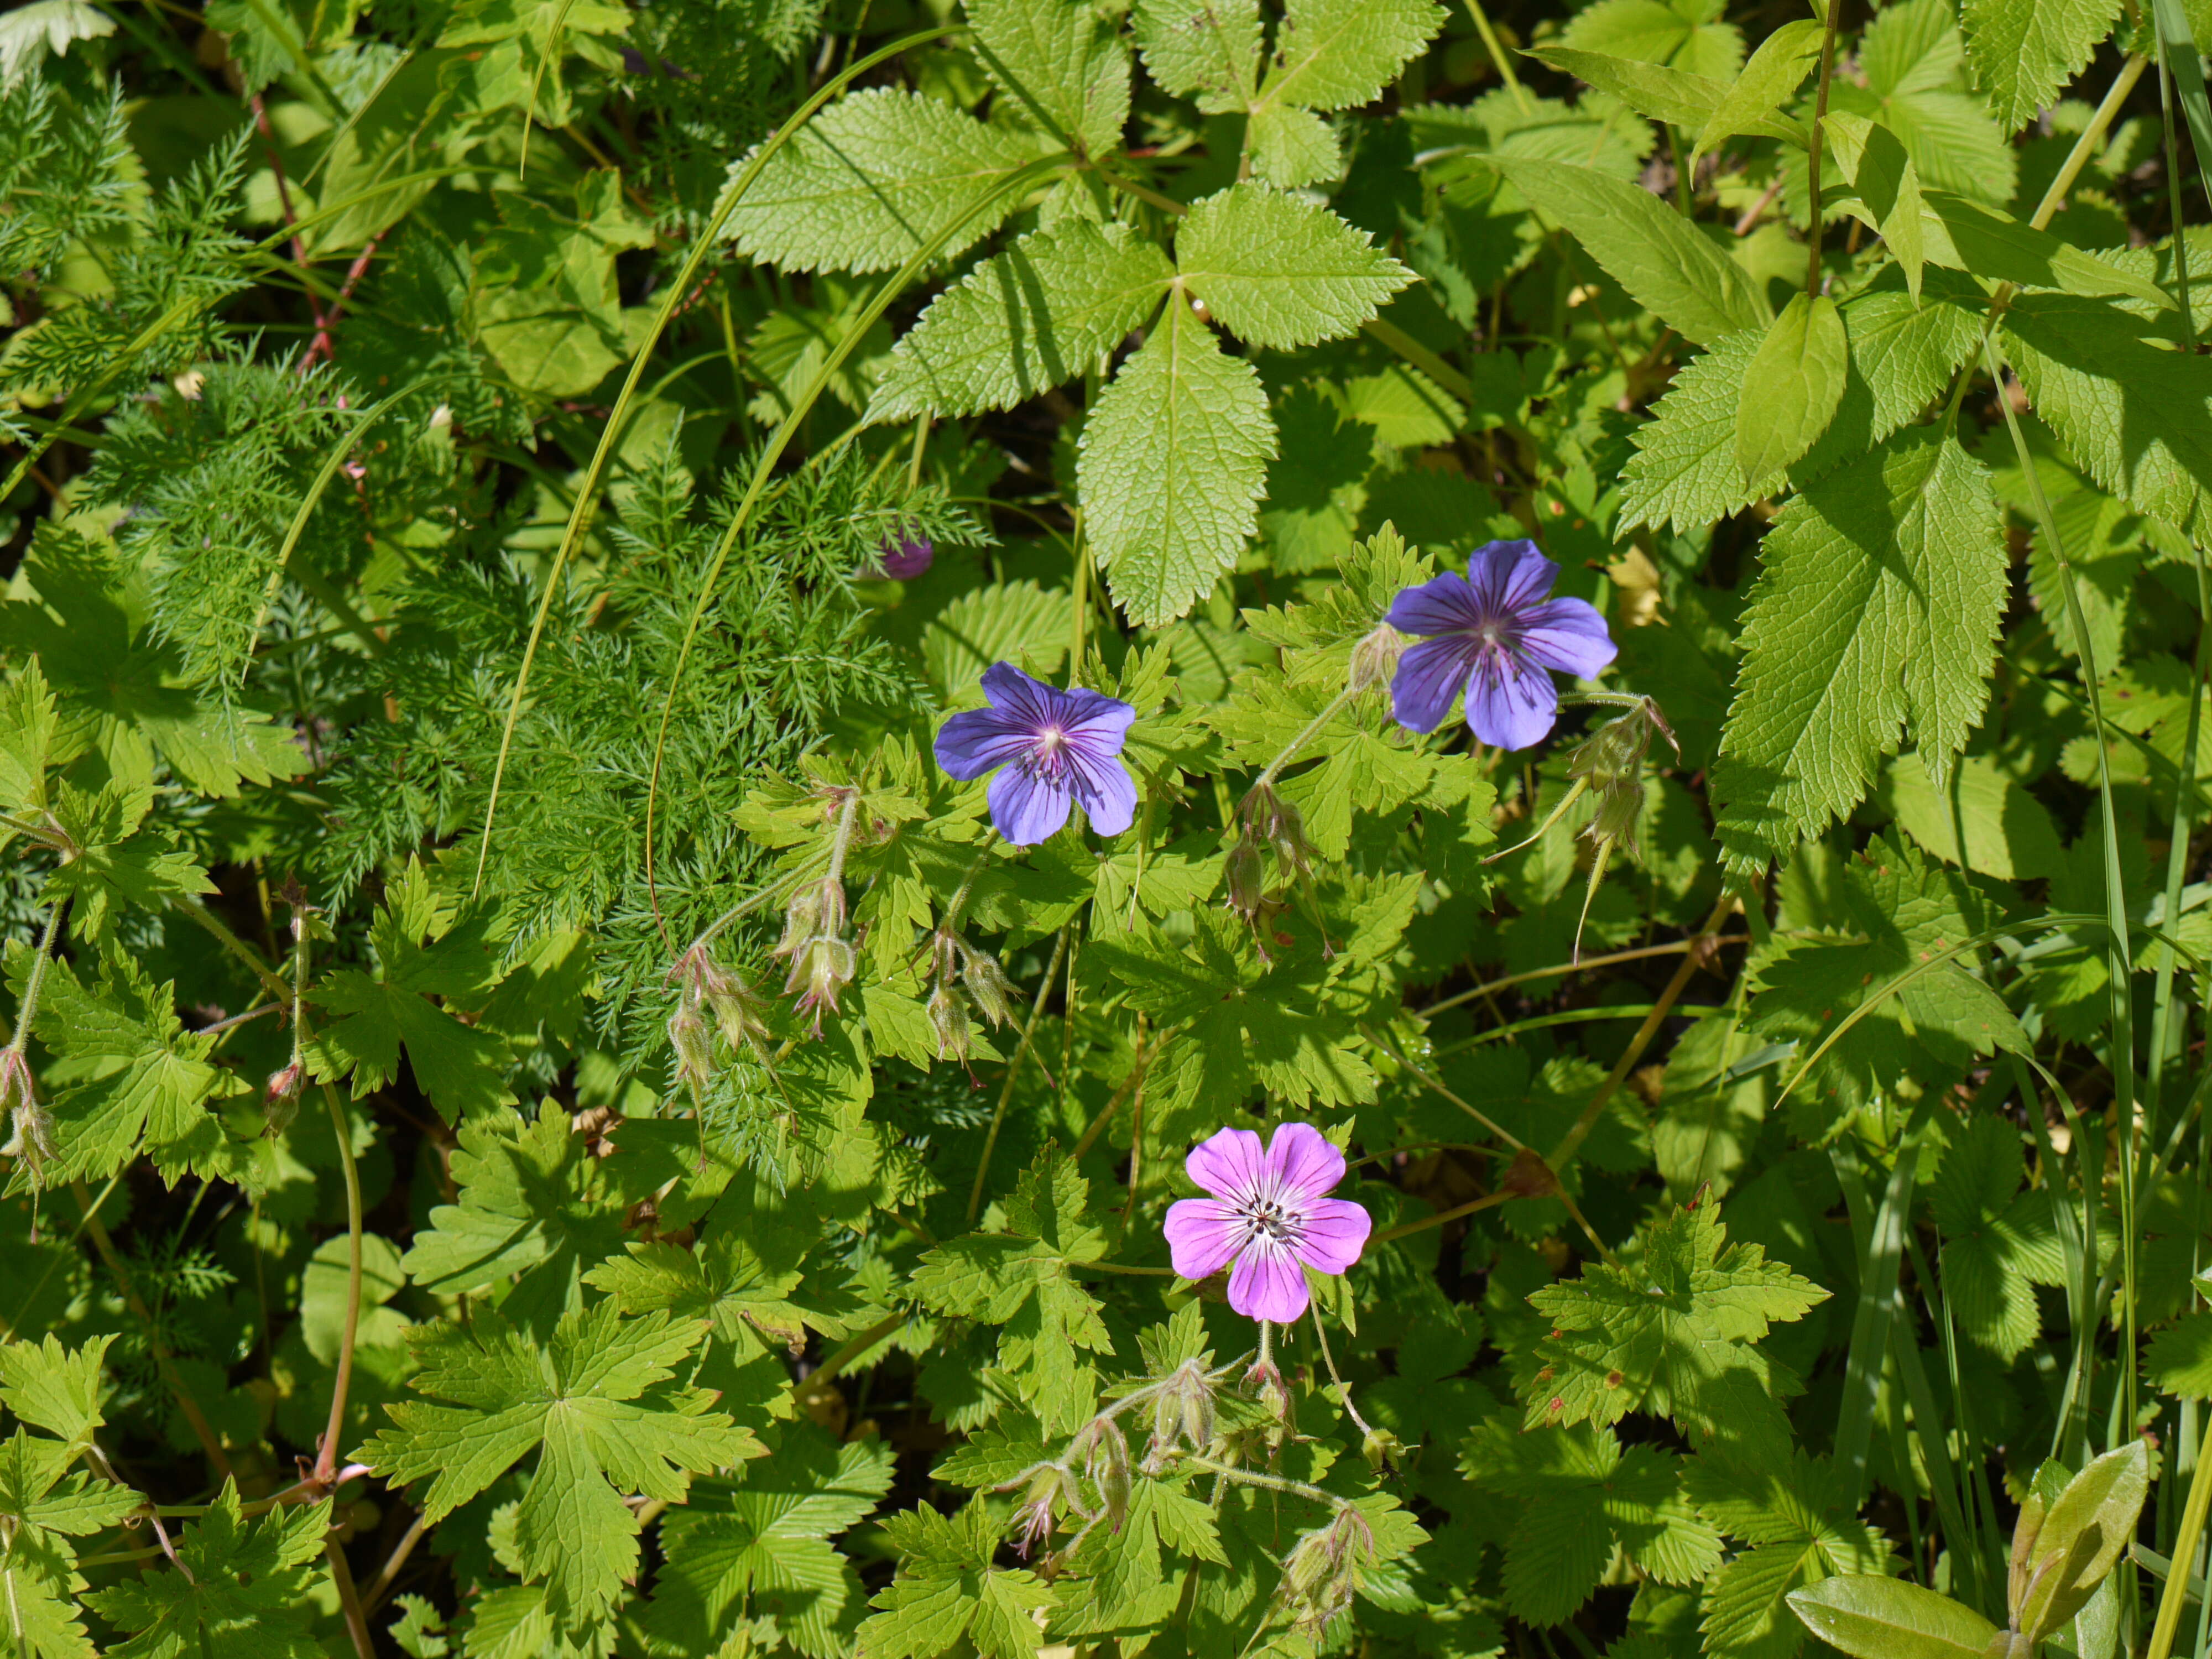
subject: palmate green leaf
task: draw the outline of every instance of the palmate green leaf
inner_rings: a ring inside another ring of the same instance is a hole
[[[1241,183],[1196,204],[1177,227],[1176,251],[1182,283],[1240,338],[1272,349],[1286,350],[1353,334],[1414,278],[1413,273],[1371,244],[1371,238],[1328,209],[1264,186]]]
[[[2120,0],[1963,0],[1966,58],[2002,130],[2014,133],[2056,100],[2057,94],[2086,66],[2097,45],[2106,38],[2120,9]]]
[[[1460,1459],[1461,1470],[1475,1486],[1511,1501],[1515,1516],[1505,1547],[1504,1592],[1514,1615],[1534,1625],[1556,1625],[1571,1615],[1595,1589],[1616,1547],[1642,1571],[1664,1583],[1686,1585],[1705,1580],[1720,1563],[1720,1534],[1696,1514],[1681,1492],[1681,1461],[1645,1446],[1623,1450],[1612,1430],[1585,1425],[1521,1431],[1504,1418],[1492,1418],[1467,1439]]]
[[[1523,1356],[1518,1368],[1529,1427],[1592,1422],[1607,1427],[1632,1410],[1672,1416],[1699,1446],[1726,1448],[1741,1458],[1787,1444],[1787,1430],[1775,1395],[1788,1377],[1763,1359],[1753,1346],[1776,1322],[1797,1321],[1829,1293],[1766,1257],[1759,1245],[1729,1242],[1715,1203],[1669,1211],[1648,1227],[1642,1258],[1629,1267],[1586,1262],[1582,1277],[1538,1291],[1528,1299],[1555,1330]]]
[[[2023,1192],[2027,1170],[2018,1133],[2010,1124],[1993,1117],[1977,1117],[1960,1128],[1942,1157],[1932,1194],[1934,1215],[1943,1240],[1941,1258],[1943,1285],[1960,1330],[2008,1362],[2018,1356],[2040,1334],[2041,1323],[2033,1286],[2063,1284],[2064,1264],[2047,1191]]]
[[[31,657],[0,689],[0,804],[10,811],[42,811],[47,801],[46,771],[52,766],[65,763],[82,750],[82,741],[64,737],[58,726],[56,699],[36,657]],[[3,833],[12,839],[13,830]]]
[[[1376,99],[1407,59],[1421,50],[1443,26],[1447,13],[1432,0],[1288,0],[1275,36],[1276,51],[1254,107],[1287,104],[1317,110],[1334,110],[1367,104]]]
[[[1849,368],[1849,349],[1844,324],[1833,300],[1797,294],[1769,328],[1749,366],[1737,412],[1735,453],[1739,471],[1747,488],[1797,461],[1827,428],[1843,396]]]
[[[887,1519],[882,1530],[902,1559],[898,1577],[871,1601],[877,1612],[859,1627],[857,1652],[866,1659],[933,1659],[966,1640],[983,1659],[1032,1659],[1042,1644],[1043,1632],[1031,1614],[1055,1604],[1053,1591],[1027,1571],[994,1568],[999,1529],[984,1499],[980,1496],[957,1516],[947,1517],[926,1503]]]
[[[378,963],[374,974],[347,968],[331,974],[309,993],[309,999],[337,1017],[307,1045],[310,1070],[319,1079],[351,1079],[354,1099],[365,1098],[397,1076],[403,1043],[417,1083],[449,1121],[459,1121],[495,1110],[515,1098],[505,1082],[510,1052],[500,1037],[464,1022],[428,998],[483,1000],[498,980],[479,915],[461,922],[454,902],[437,894],[418,859],[390,889],[370,933]]]
[[[712,1393],[670,1384],[708,1326],[659,1312],[623,1320],[612,1300],[562,1318],[549,1345],[541,1346],[489,1313],[465,1327],[426,1324],[409,1332],[422,1368],[411,1382],[416,1391],[452,1405],[406,1401],[385,1407],[393,1424],[355,1455],[396,1486],[433,1477],[422,1499],[426,1520],[435,1522],[483,1490],[534,1449],[541,1455],[515,1520],[515,1544],[530,1577],[544,1581],[549,1607],[568,1620],[595,1617],[637,1573],[640,1523],[623,1495],[682,1502],[691,1474],[711,1473],[760,1454],[759,1443],[712,1407]]]
[[[88,1441],[105,1420],[100,1410],[102,1363],[113,1337],[104,1335],[89,1339],[73,1351],[50,1334],[40,1342],[15,1340],[0,1344],[0,1403],[25,1422],[51,1432],[72,1448]]]
[[[1711,1654],[1788,1659],[1804,1646],[1804,1630],[1785,1600],[1790,1591],[1839,1574],[1882,1574],[1893,1569],[1887,1546],[1881,1534],[1856,1519],[1849,1474],[1825,1460],[1796,1451],[1753,1462],[1692,1457],[1685,1473],[1685,1491],[1700,1515],[1723,1532],[1750,1546],[1724,1565],[1708,1584],[1702,1624],[1705,1651]]]
[[[1093,1368],[1075,1359],[1075,1351],[1110,1355],[1114,1344],[1099,1316],[1099,1304],[1069,1270],[1074,1265],[1102,1259],[1106,1250],[1103,1232],[1084,1219],[1089,1185],[1064,1155],[1049,1145],[1018,1181],[1005,1204],[1005,1233],[975,1233],[937,1245],[923,1255],[911,1279],[915,1294],[932,1310],[1000,1327],[997,1359],[1018,1395],[1050,1432],[1066,1432],[1079,1425],[1093,1408],[1098,1384]]]
[[[966,9],[976,50],[986,68],[1027,114],[1082,153],[1101,156],[1118,148],[1131,103],[1128,52],[1108,22],[1084,0],[971,0]]]
[[[2144,1375],[2162,1393],[2185,1398],[2212,1399],[2212,1311],[2200,1310],[2188,1314],[2153,1337],[2144,1356]]]
[[[153,791],[147,786],[123,787],[111,781],[91,796],[67,783],[58,785],[52,814],[59,830],[75,846],[76,853],[48,877],[44,891],[49,901],[73,900],[70,925],[76,937],[106,947],[115,945],[119,920],[133,912],[161,913],[175,899],[191,900],[217,890],[189,853],[173,850],[169,836],[158,829],[143,829],[153,805]]]
[[[461,1202],[434,1206],[400,1264],[415,1285],[440,1296],[463,1296],[501,1285],[511,1275],[526,1274],[526,1281],[503,1299],[505,1315],[547,1335],[561,1315],[579,1306],[583,1273],[624,1248],[624,1208],[605,1160],[594,1157],[557,1102],[543,1102],[534,1124],[509,1111],[482,1115],[462,1124],[449,1166]]]
[[[104,1179],[143,1152],[172,1183],[187,1172],[244,1180],[249,1166],[248,1146],[232,1140],[210,1105],[246,1091],[236,1076],[209,1062],[216,1038],[185,1031],[174,1012],[174,987],[153,982],[137,962],[120,953],[103,963],[101,977],[88,986],[64,958],[50,963],[34,1027],[40,1041],[88,1079],[58,1090],[50,1103],[61,1156],[47,1179]],[[19,953],[10,969],[13,979],[27,965]]]
[[[227,1480],[207,1515],[173,1534],[178,1565],[85,1595],[86,1603],[130,1638],[105,1650],[112,1659],[204,1659],[207,1654],[236,1650],[260,1659],[320,1659],[322,1650],[311,1636],[313,1586],[331,1508],[328,1498],[315,1505],[281,1505],[247,1522],[234,1480]]]
[[[771,1618],[783,1639],[813,1659],[829,1659],[847,1651],[866,1595],[850,1564],[826,1540],[865,1520],[889,1490],[895,1473],[890,1448],[873,1438],[838,1444],[810,1425],[794,1425],[776,1452],[746,1467],[741,1482],[712,1476],[696,1483],[687,1507],[670,1513],[659,1535],[665,1560],[655,1577],[653,1597],[638,1618],[650,1651],[686,1658],[716,1651],[739,1616]]]
[[[1261,33],[1257,0],[1138,0],[1132,15],[1134,36],[1153,82],[1173,96],[1194,98],[1202,112],[1213,114],[1249,106],[1256,91]]]
[[[727,234],[747,256],[794,270],[872,272],[899,267],[1005,176],[1045,153],[1036,136],[981,123],[942,100],[894,88],[877,88],[854,94],[824,109],[770,161],[729,219]],[[995,208],[975,216],[941,252],[948,259],[988,234],[1019,204],[1003,196]]]
[[[1856,1659],[1978,1659],[1998,1632],[1994,1624],[1959,1602],[1917,1585],[1881,1576],[1838,1576],[1790,1594],[1788,1602],[1814,1636]]]
[[[1909,730],[1930,767],[1948,766],[1981,715],[2005,589],[2006,558],[1987,474],[1949,437],[1917,429],[1899,434],[1813,484],[1785,509],[1768,534],[1742,636],[1746,651],[1714,780],[1723,854],[1735,868],[1756,869],[1857,805],[1881,757]]]
[[[1177,289],[1142,349],[1125,362],[1082,428],[1076,474],[1089,536],[1114,598],[1133,625],[1159,625],[1182,616],[1232,566],[1255,529],[1267,462],[1274,451],[1274,433],[1257,375],[1249,363],[1227,356]]]
[[[2203,494],[2212,480],[2212,362],[2171,349],[2171,325],[2147,322],[2110,303],[2066,295],[2021,294],[2000,324],[2004,354],[2039,416],[2100,488],[2200,540],[2212,532]]]
[[[81,1595],[87,1583],[76,1568],[76,1547],[68,1540],[114,1527],[142,1502],[137,1493],[121,1485],[70,1470],[102,1419],[100,1409],[100,1364],[111,1339],[96,1338],[72,1353],[50,1334],[43,1342],[12,1341],[0,1346],[0,1398],[25,1423],[52,1431],[58,1438],[33,1436],[20,1425],[0,1449],[0,1594],[4,1594],[9,1630],[23,1659],[89,1659],[94,1650],[80,1621]]]
[[[1011,407],[1097,366],[1107,352],[1152,314],[1175,272],[1159,248],[1127,228],[1075,221],[1048,232],[1031,233],[939,295],[895,349],[866,412],[871,422],[903,421],[927,410],[943,416]]]
[[[1741,329],[1764,328],[1770,320],[1765,299],[1747,272],[1705,235],[1641,185],[1607,176],[1590,167],[1503,154],[1483,156],[1482,163],[1504,175],[1542,216],[1563,226],[1634,299],[1693,343],[1712,343]]]

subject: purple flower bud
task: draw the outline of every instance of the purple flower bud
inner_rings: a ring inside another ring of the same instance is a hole
[[[906,581],[918,579],[932,568],[934,556],[933,544],[927,537],[902,531],[893,537],[885,538],[879,547],[873,572],[886,580]]]

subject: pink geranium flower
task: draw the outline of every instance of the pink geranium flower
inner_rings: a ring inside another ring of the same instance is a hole
[[[1190,1152],[1185,1167],[1192,1181],[1212,1196],[1180,1200],[1170,1207],[1164,1229],[1176,1273],[1191,1281],[1210,1277],[1234,1261],[1228,1299],[1235,1311],[1256,1320],[1287,1324],[1304,1314],[1310,1297],[1302,1267],[1339,1275],[1358,1260],[1371,1228],[1371,1218],[1359,1204],[1327,1197],[1347,1172],[1344,1154],[1309,1124],[1291,1123],[1278,1127],[1263,1153],[1260,1135],[1249,1130],[1222,1129]]]

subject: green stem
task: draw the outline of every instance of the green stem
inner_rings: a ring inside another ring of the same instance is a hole
[[[20,1058],[26,1051],[61,921],[69,904],[67,898],[58,900],[50,908],[45,930],[28,973],[8,1051]]]
[[[2169,1659],[2181,1612],[2187,1599],[2187,1585],[2197,1547],[2203,1533],[2209,1507],[2212,1509],[2212,1458],[2199,1455],[2172,1556],[2172,1568],[2166,1579],[2145,1659]]]
[[[1535,105],[1520,80],[1480,0],[1465,0],[1467,9],[1493,65],[1497,68],[1505,86],[1511,91],[1523,114],[1534,113]]]
[[[363,1224],[362,1195],[356,1160],[350,1145],[350,1123],[334,1085],[325,1082],[322,1087],[340,1155],[347,1202],[348,1235],[347,1303],[326,1431],[316,1462],[316,1480],[326,1490],[335,1483],[337,1461],[356,1350],[363,1285]]]
[[[1034,1041],[1053,982],[1067,949],[1068,930],[1065,926],[1058,933],[1055,947],[1020,1037],[1016,1054],[1010,1061],[983,1147],[966,1212],[966,1224],[972,1228],[980,1214],[990,1165],[1015,1084]]]
[[[1808,204],[1807,295],[1816,298],[1820,289],[1822,236],[1821,176],[1823,156],[1823,121],[1827,112],[1842,0],[1827,0],[1814,112],[1809,132],[1808,200]]]

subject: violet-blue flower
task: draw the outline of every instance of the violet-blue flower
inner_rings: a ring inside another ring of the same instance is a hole
[[[1526,749],[1545,738],[1557,720],[1558,696],[1549,670],[1590,678],[1614,659],[1617,651],[1603,619],[1589,604],[1574,598],[1547,599],[1560,568],[1528,540],[1489,543],[1474,552],[1466,578],[1449,572],[1397,595],[1386,618],[1392,627],[1421,637],[1401,659],[1392,686],[1395,718],[1411,731],[1430,732],[1441,724],[1463,688],[1468,724],[1479,740],[1507,750]]]
[[[1223,1128],[1188,1154],[1186,1172],[1211,1197],[1180,1200],[1170,1206],[1164,1227],[1176,1273],[1188,1280],[1202,1279],[1236,1262],[1227,1291],[1231,1309],[1254,1319],[1286,1324],[1304,1315],[1310,1297],[1302,1268],[1340,1275],[1358,1260],[1370,1235],[1372,1220],[1361,1205],[1326,1196],[1344,1179],[1347,1166],[1344,1153],[1309,1124],[1286,1123],[1276,1128],[1264,1152],[1259,1134],[1249,1130]]]
[[[1111,836],[1130,828],[1138,797],[1134,781],[1119,757],[1136,712],[1130,704],[1079,687],[1061,690],[1000,661],[985,672],[981,682],[990,707],[952,715],[941,728],[935,742],[935,757],[945,773],[965,782],[995,771],[988,792],[993,823],[1006,841],[1022,847],[1042,842],[1066,824],[1073,803],[1081,803],[1094,830]]]

